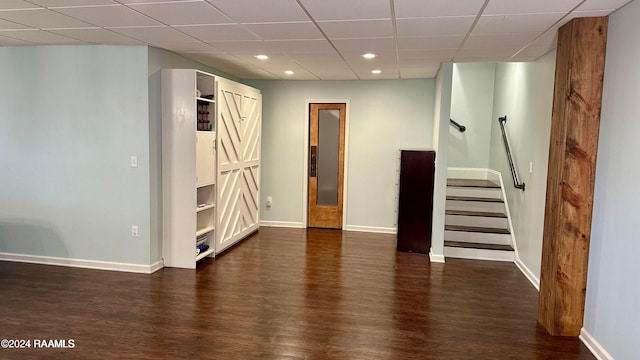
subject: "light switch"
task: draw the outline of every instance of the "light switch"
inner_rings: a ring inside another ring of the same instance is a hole
[[[138,160],[137,156],[131,156],[131,160],[130,158],[131,163],[131,167],[135,168],[138,167]]]
[[[529,173],[531,174],[533,171],[533,164],[531,161],[529,164]]]

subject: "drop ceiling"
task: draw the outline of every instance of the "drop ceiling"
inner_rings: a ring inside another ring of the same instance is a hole
[[[558,28],[575,17],[606,16],[625,5],[628,0],[201,0],[0,0],[0,46],[23,46],[49,44],[86,44],[149,45],[170,50],[244,79],[353,80],[360,79],[403,79],[433,77],[442,61],[468,62],[479,61],[534,61],[554,48]],[[362,57],[363,53],[376,53],[375,59],[367,60]],[[269,55],[269,60],[257,60],[257,54]],[[380,74],[372,74],[371,70],[381,70]],[[284,71],[293,71],[294,75],[285,75]]]

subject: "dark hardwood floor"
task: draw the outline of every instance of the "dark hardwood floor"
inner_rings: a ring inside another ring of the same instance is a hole
[[[166,268],[151,275],[146,275],[5,262],[0,262],[0,339],[75,339],[75,349],[0,349],[0,359],[372,359],[595,359],[577,338],[551,338],[536,322],[537,292],[513,264],[492,262],[448,259],[446,264],[430,264],[427,255],[395,252],[395,236],[322,230],[263,228],[256,235],[214,260],[206,260],[196,271]]]

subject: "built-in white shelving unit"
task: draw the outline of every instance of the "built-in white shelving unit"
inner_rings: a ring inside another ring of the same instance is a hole
[[[162,73],[162,97],[163,249],[164,265],[170,267],[195,268],[198,261],[221,252],[257,229],[259,224],[259,179],[261,116],[261,96],[258,90],[196,70],[182,69],[164,69]]]

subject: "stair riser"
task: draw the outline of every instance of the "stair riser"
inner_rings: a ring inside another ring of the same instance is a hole
[[[473,232],[457,231],[445,230],[444,239],[448,241],[468,242],[473,243],[491,244],[502,245],[511,245],[511,234],[499,234],[483,233]]]
[[[489,217],[475,216],[453,215],[445,215],[445,224],[450,225],[458,225],[465,226],[478,227],[497,228],[504,229],[508,228],[508,222],[506,218]]]
[[[484,212],[500,212],[505,213],[505,208],[504,203],[492,202],[470,201],[448,200],[446,202],[446,209],[449,210],[475,211]]]
[[[444,253],[445,257],[458,258],[473,259],[477,259],[499,261],[506,261],[511,262],[515,260],[515,255],[513,251],[488,250],[482,249],[466,248],[452,247],[444,246]]]
[[[475,197],[484,198],[490,198],[501,199],[502,195],[501,189],[480,188],[462,187],[447,187],[446,191],[446,195],[449,196]]]

